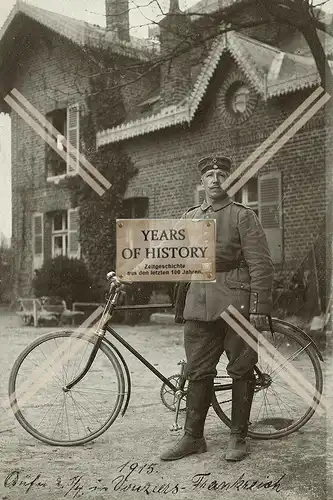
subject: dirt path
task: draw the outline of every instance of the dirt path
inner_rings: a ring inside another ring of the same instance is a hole
[[[315,416],[301,431],[286,438],[273,441],[251,441],[252,455],[239,464],[226,463],[223,458],[223,450],[228,440],[228,430],[210,409],[207,421],[206,434],[209,450],[205,455],[191,457],[172,463],[164,463],[159,460],[160,452],[180,437],[169,431],[174,415],[162,405],[159,394],[161,383],[130,354],[126,354],[133,381],[133,394],[127,414],[116,421],[107,432],[94,442],[82,447],[69,448],[53,447],[42,444],[26,433],[13,419],[0,422],[0,500],[56,500],[66,498],[80,498],[92,500],[109,500],[156,498],[187,500],[211,500],[223,498],[245,500],[249,499],[322,500],[333,497],[326,490],[327,476],[326,463],[332,471],[332,454],[331,417],[329,421],[330,433],[327,449],[325,417]],[[165,374],[170,375],[178,371],[177,362],[184,357],[181,328],[153,325],[146,327],[119,327],[119,332]],[[7,403],[7,386],[9,373],[15,359],[23,348],[46,330],[18,327],[16,318],[3,317],[0,321],[3,326],[1,330],[0,369],[1,378],[0,398]],[[255,480],[261,488],[241,489],[247,479],[250,486]],[[332,387],[332,363],[329,359],[329,379],[327,386]],[[328,391],[327,397],[333,404],[332,391]],[[231,484],[227,489],[223,482]]]

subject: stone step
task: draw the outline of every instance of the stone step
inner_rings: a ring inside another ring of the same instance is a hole
[[[175,324],[174,319],[174,314],[172,313],[164,313],[156,312],[158,313],[153,313],[150,317],[150,322],[156,324],[170,324],[174,325]]]

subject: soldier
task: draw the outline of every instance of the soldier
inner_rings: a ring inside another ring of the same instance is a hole
[[[207,446],[203,433],[206,416],[211,402],[216,366],[224,350],[228,359],[227,371],[232,380],[232,422],[230,438],[225,455],[226,460],[235,461],[242,460],[249,452],[246,441],[248,425],[255,385],[254,366],[258,360],[258,354],[219,316],[231,304],[247,318],[256,329],[267,324],[267,316],[271,314],[272,302],[272,287],[274,270],[265,234],[258,218],[254,211],[244,205],[232,201],[222,187],[231,170],[230,158],[209,156],[200,160],[198,166],[206,197],[205,201],[199,206],[190,209],[182,216],[188,219],[216,219],[216,281],[211,283],[192,282],[186,291],[186,295],[176,303],[176,322],[185,321],[184,330],[184,340],[187,362],[185,375],[189,382],[186,403],[186,417],[183,437],[176,445],[161,455],[161,460],[176,460],[192,454],[206,452]]]

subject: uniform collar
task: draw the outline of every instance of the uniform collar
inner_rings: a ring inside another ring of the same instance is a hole
[[[212,204],[209,204],[205,199],[203,202],[201,206],[201,209],[204,211],[208,209],[210,206],[215,211],[219,210],[227,206],[232,202],[231,198],[227,195],[222,199],[217,201],[212,202]]]

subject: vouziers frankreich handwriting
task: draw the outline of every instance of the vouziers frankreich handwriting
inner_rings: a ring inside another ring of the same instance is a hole
[[[227,491],[235,488],[238,491],[242,490],[253,491],[261,489],[264,489],[278,492],[281,491],[281,482],[286,475],[284,473],[278,480],[274,481],[267,476],[265,480],[261,481],[254,479],[248,479],[244,478],[245,474],[244,473],[235,481],[233,482],[213,479],[210,473],[195,474],[192,478],[193,489],[205,489],[211,491]]]

